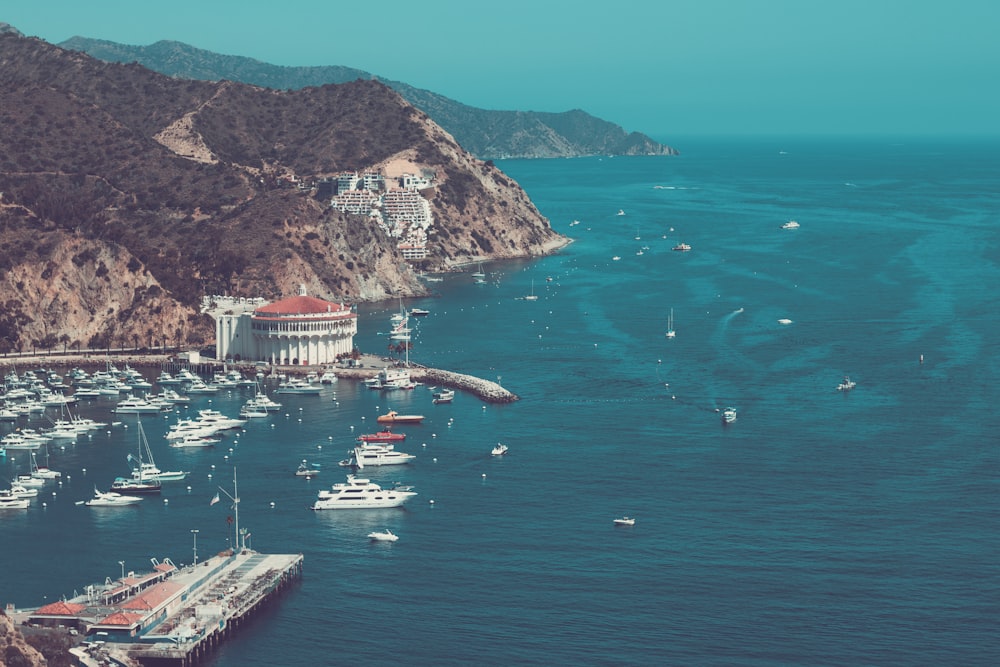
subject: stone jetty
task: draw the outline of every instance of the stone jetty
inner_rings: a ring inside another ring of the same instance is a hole
[[[510,403],[519,400],[518,396],[497,383],[473,376],[458,373],[439,369],[416,366],[410,366],[410,379],[426,384],[435,385],[468,392],[489,403]],[[335,374],[340,378],[362,380],[376,376],[381,369],[363,368],[351,368],[347,369],[335,369]]]

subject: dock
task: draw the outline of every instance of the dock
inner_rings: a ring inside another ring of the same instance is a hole
[[[131,572],[116,581],[107,580],[102,586],[88,586],[85,594],[31,611],[19,612],[15,617],[30,625],[70,628],[86,638],[74,651],[82,661],[90,660],[97,664],[190,667],[198,664],[234,633],[260,608],[301,577],[303,558],[301,554],[261,554],[248,549],[238,553],[225,552],[191,566],[177,568],[168,560],[157,563],[153,572],[138,576]]]

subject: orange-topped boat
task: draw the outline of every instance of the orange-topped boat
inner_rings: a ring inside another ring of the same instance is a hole
[[[377,419],[377,423],[419,423],[424,419],[424,415],[402,415],[391,409],[387,414],[378,416]]]

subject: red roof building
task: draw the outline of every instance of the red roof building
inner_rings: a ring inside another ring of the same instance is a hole
[[[247,361],[264,361],[274,364],[311,365],[333,363],[341,356],[349,355],[353,349],[353,337],[357,332],[357,316],[348,306],[307,295],[303,284],[298,295],[267,304],[258,305],[253,311],[217,308],[209,311],[216,320],[217,358]]]

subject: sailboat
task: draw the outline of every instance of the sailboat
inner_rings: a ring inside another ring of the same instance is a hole
[[[673,310],[671,307],[670,312],[668,319],[667,329],[665,333],[665,337],[671,339],[675,337],[675,333],[673,321]]]
[[[538,296],[534,294],[534,280],[532,280],[531,285],[531,292],[523,298],[529,301],[534,301],[538,299]]]
[[[480,263],[477,271],[472,274],[475,283],[480,284],[485,283],[486,274],[483,271],[482,263]]]

